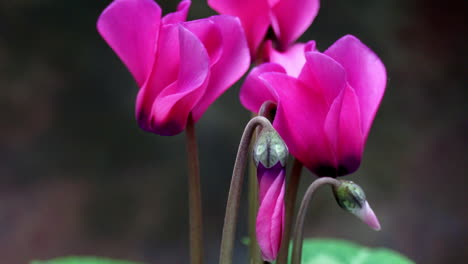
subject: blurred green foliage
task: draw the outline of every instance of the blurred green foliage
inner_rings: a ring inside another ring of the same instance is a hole
[[[348,241],[331,239],[308,239],[304,241],[303,247],[302,262],[304,264],[415,264],[411,260],[394,251],[384,248],[372,248],[364,247]]]
[[[115,260],[106,258],[90,257],[84,257],[72,256],[70,257],[66,257],[58,258],[50,260],[42,261],[33,261],[29,264],[139,264],[136,262],[132,262],[120,260]]]

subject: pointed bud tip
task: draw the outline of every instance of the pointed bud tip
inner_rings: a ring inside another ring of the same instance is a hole
[[[370,227],[376,231],[380,231],[381,230],[381,226],[377,217],[374,212],[370,206],[367,201],[366,201],[358,216],[358,217]]]

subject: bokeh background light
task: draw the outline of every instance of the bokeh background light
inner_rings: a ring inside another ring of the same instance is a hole
[[[134,105],[137,87],[128,71],[95,30],[95,23],[100,13],[111,1],[14,0],[0,2],[0,258],[2,263],[14,264],[66,255],[94,255],[156,263],[188,263],[188,240],[186,166],[184,136],[164,137],[142,132],[134,119]],[[364,188],[371,204],[381,220],[382,231],[374,232],[338,207],[329,191],[324,188],[312,203],[307,220],[306,236],[342,238],[373,247],[387,247],[403,253],[419,263],[460,263],[467,259],[468,218],[466,182],[468,158],[466,151],[468,146],[466,38],[466,2],[462,0],[449,2],[414,0],[322,0],[319,15],[301,40],[316,40],[321,51],[347,33],[355,35],[375,51],[386,65],[389,79],[386,93],[370,134],[359,172],[345,178],[356,181]],[[220,98],[207,112],[197,125],[199,140],[203,188],[205,245],[207,263],[217,263],[224,210],[233,163],[241,133],[250,116],[238,101],[239,83]],[[188,17],[195,19],[215,14],[204,1],[194,0]],[[238,238],[247,235],[245,197],[238,230]],[[238,241],[235,263],[245,263],[247,248]],[[159,0],[164,12],[175,10],[178,0]],[[314,177],[310,172],[303,172],[301,194]]]

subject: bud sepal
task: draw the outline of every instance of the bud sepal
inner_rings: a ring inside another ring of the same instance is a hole
[[[258,167],[260,163],[266,168],[271,168],[279,162],[285,168],[289,153],[288,149],[284,141],[276,131],[272,129],[264,129],[260,131],[260,132],[253,148],[253,158],[257,167]]]
[[[355,215],[370,227],[378,232],[381,228],[380,224],[375,214],[367,201],[365,194],[362,188],[358,185],[351,181],[344,180],[340,180],[340,186],[333,186],[333,192],[337,202],[341,208]]]

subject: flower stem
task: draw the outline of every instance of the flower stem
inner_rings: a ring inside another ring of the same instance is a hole
[[[187,147],[189,176],[188,180],[189,194],[189,222],[190,250],[191,264],[203,264],[203,252],[202,219],[201,191],[199,161],[198,156],[198,150],[195,132],[194,121],[191,113],[188,119],[186,130]]]
[[[285,226],[282,242],[277,261],[277,264],[286,264],[288,258],[289,244],[291,233],[292,225],[294,217],[294,211],[295,207],[298,188],[301,174],[303,166],[301,162],[294,158],[294,161],[287,188],[285,196],[285,202],[286,206],[285,213]]]
[[[259,116],[262,116],[266,118],[267,118],[272,124],[276,113],[277,105],[277,104],[271,101],[265,101],[262,105],[259,111]]]
[[[242,188],[241,190],[245,170],[247,165],[248,151],[252,136],[257,126],[261,126],[264,129],[273,129],[270,122],[266,118],[257,116],[257,117],[252,118],[246,126],[240,142],[236,159],[233,171],[228,199],[226,207],[226,211],[223,229],[220,254],[220,264],[231,264],[232,262],[237,216],[241,194]]]
[[[330,177],[322,177],[314,181],[308,188],[305,194],[298,212],[293,234],[293,245],[292,260],[291,264],[299,264],[301,260],[302,251],[303,235],[303,228],[306,214],[308,206],[312,197],[314,193],[321,185],[328,184],[333,185],[337,187],[341,184],[340,181]]]
[[[249,252],[250,264],[262,264],[263,262],[261,258],[260,249],[257,242],[256,237],[256,217],[258,209],[258,185],[256,173],[256,167],[253,159],[250,159],[249,165],[248,176],[248,201],[249,205],[248,214],[248,223],[249,245]],[[252,139],[253,141],[255,136],[254,134]]]

